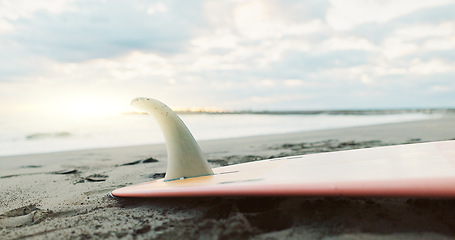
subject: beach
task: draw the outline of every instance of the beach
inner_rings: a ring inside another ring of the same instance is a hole
[[[154,180],[163,177],[166,169],[166,148],[164,144],[146,145],[0,157],[0,235],[2,239],[220,239],[455,239],[455,199],[338,197],[227,197],[138,199],[130,198],[116,198],[109,196],[109,192],[120,187]],[[200,141],[200,147],[211,166],[216,167],[277,157],[390,145],[455,139],[455,114],[446,114],[441,118],[417,121],[334,129]]]

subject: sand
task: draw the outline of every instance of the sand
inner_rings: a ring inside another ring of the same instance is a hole
[[[124,199],[110,197],[108,193],[117,188],[132,184],[144,182],[163,177],[166,165],[166,150],[164,144],[152,145],[4,157],[0,157],[0,239],[212,239],[455,239],[455,199],[401,198],[303,197],[217,197],[195,198]],[[455,139],[455,115],[447,115],[440,119],[331,130],[204,141],[199,143],[210,164],[214,167],[275,157],[407,143]]]

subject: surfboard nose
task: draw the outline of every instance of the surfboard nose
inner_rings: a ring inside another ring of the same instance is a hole
[[[171,109],[163,103],[155,99],[150,98],[140,97],[132,100],[131,105],[136,108],[144,111],[154,117],[160,127],[165,138],[168,156],[168,161],[166,174],[164,180],[169,181],[184,178],[213,175],[213,171],[205,159],[199,146],[191,133],[179,116]]]

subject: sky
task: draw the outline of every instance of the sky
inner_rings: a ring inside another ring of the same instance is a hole
[[[149,97],[157,99],[176,109],[271,110],[422,108],[455,108],[455,1],[443,0],[379,0],[300,1],[284,0],[223,0],[164,1],[76,0],[0,0],[0,114],[11,114],[31,116],[41,114],[56,115],[111,114],[131,110],[129,103],[134,97]]]

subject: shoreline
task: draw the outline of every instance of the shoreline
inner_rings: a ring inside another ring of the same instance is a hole
[[[437,119],[422,120],[394,123],[322,130],[250,136],[244,137],[226,138],[198,141],[200,147],[206,158],[221,157],[228,152],[239,155],[257,155],[257,153],[273,155],[280,154],[271,148],[285,144],[291,144],[307,142],[315,142],[331,140],[346,141],[368,141],[381,140],[384,145],[399,144],[414,142],[423,142],[455,139],[455,114],[450,114]],[[82,160],[86,156],[95,155],[104,155],[108,158],[116,159],[121,164],[122,158],[127,159],[132,155],[139,156],[146,158],[153,155],[165,161],[167,157],[167,152],[165,143],[157,143],[153,144],[100,148],[25,154],[21,155],[0,156],[0,177],[4,175],[9,175],[24,171],[24,166],[32,166],[36,165],[33,159],[39,159],[38,162],[45,165],[60,164],[63,159],[75,159],[67,156],[81,156]],[[8,171],[13,171],[9,174]]]
[[[152,199],[118,199],[107,196],[110,191],[127,185],[149,181],[162,177],[166,168],[166,144],[136,146],[94,149],[0,157],[0,235],[7,239],[27,238],[36,239],[49,238],[82,239],[96,238],[171,239],[192,239],[222,237],[228,238],[275,239],[289,238],[308,239],[320,238],[341,239],[365,238],[370,239],[455,239],[455,212],[446,210],[455,207],[454,199],[375,198],[324,197],[196,198]],[[407,143],[455,139],[455,115],[447,115],[443,118],[427,120],[317,131],[200,141],[201,149],[211,165],[215,167],[275,157]]]
[[[101,119],[94,120],[93,126],[81,124],[80,130],[71,129],[76,126],[68,126],[52,130],[43,131],[38,129],[29,129],[25,137],[21,135],[9,136],[10,140],[1,142],[0,157],[69,151],[129,146],[165,143],[159,128],[150,117],[145,116],[138,118],[130,119],[119,118],[111,119],[105,128],[93,128],[96,124],[100,124]],[[323,114],[308,117],[295,115],[291,117],[284,115],[267,117],[252,115],[231,118],[231,116],[222,117],[218,116],[210,117],[205,116],[187,117],[182,118],[199,141],[207,141],[219,139],[245,137],[257,135],[266,135],[285,134],[343,128],[379,125],[377,124],[408,122],[440,118],[446,115],[453,115],[440,113],[436,114],[410,113],[393,115],[388,114],[371,116],[367,114],[357,115],[353,117],[346,115],[329,117]],[[141,127],[128,127],[130,123]],[[121,128],[119,132],[111,130]]]
[[[427,125],[432,127],[437,133],[434,132],[423,141],[435,141],[450,135],[451,131],[442,131],[445,133],[442,133],[436,129],[433,122],[441,123],[450,130],[451,122],[455,122],[455,114],[450,113],[448,114],[444,114],[441,118],[433,119],[415,120],[402,122],[386,123],[361,126],[334,128],[322,130],[299,131],[293,132],[280,133],[264,134],[248,136],[233,137],[210,139],[196,140],[200,144],[207,144],[212,146],[211,142],[221,142],[231,141],[262,142],[262,138],[267,142],[285,140],[294,141],[303,139],[302,137],[309,141],[322,140],[328,135],[332,135],[336,138],[348,139],[347,134],[352,134],[353,137],[360,137],[359,132],[364,131],[373,133],[371,136],[383,138],[388,138],[396,141],[398,140],[402,142],[405,137],[401,138],[397,138],[394,133],[387,136],[384,134],[375,134],[376,129],[387,129],[388,126],[397,125],[396,129],[402,129],[403,126],[406,129],[413,128],[411,125],[415,126],[414,129],[418,128],[417,126],[424,122],[428,122]],[[80,149],[64,150],[45,152],[30,153],[7,155],[0,155],[0,161],[4,158],[19,157],[24,156],[50,154],[59,153],[73,153],[87,151],[101,151],[122,148],[141,148],[147,146],[154,148],[157,146],[166,145],[163,141],[162,143],[156,143],[106,147],[100,147]],[[417,134],[409,134],[406,136],[413,136],[409,138],[416,138]],[[424,135],[428,135],[426,132]]]

